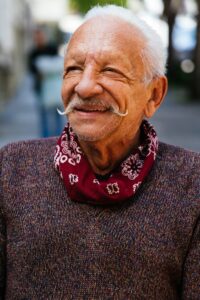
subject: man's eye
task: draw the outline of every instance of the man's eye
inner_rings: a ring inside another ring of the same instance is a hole
[[[117,70],[113,69],[115,68],[108,67],[106,68],[102,71],[107,72],[114,73],[118,73]]]
[[[104,67],[103,73],[109,75],[107,76],[121,77],[124,75],[118,70],[111,67],[106,67],[105,69]]]
[[[67,74],[79,72],[82,70],[79,66],[69,66],[71,67],[67,67],[65,71],[65,74]]]

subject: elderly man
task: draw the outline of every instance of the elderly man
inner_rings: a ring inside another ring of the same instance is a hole
[[[152,116],[160,105],[167,90],[167,81],[164,75],[165,57],[162,44],[156,34],[145,24],[133,16],[128,10],[114,6],[92,8],[87,17],[87,21],[72,35],[65,57],[62,96],[65,109],[63,113],[68,115],[69,122],[59,138],[21,142],[6,146],[1,152],[1,210],[0,261],[1,299],[11,299],[159,299],[200,299],[200,155],[159,142],[154,129],[147,120]]]

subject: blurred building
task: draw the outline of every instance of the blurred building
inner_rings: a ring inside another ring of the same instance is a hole
[[[34,20],[37,23],[57,23],[66,13],[68,9],[68,0],[28,0],[31,10]]]
[[[28,3],[26,0],[0,0],[0,112],[3,107],[6,100],[15,92],[17,87],[21,81],[23,77],[24,72],[26,63],[25,59],[27,50],[29,46],[29,42],[30,38],[29,29],[31,26],[31,15]]]
[[[16,91],[22,80],[25,74],[27,59],[27,55],[31,47],[32,39],[32,31],[34,26],[38,24],[46,24],[54,29],[59,20],[66,14],[68,6],[68,0],[4,0],[0,0],[0,111],[2,111],[5,103]]]

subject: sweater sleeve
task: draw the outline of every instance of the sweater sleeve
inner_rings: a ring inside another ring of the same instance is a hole
[[[6,228],[3,215],[3,209],[2,205],[3,201],[3,197],[2,178],[2,152],[4,152],[0,150],[0,299],[4,299],[5,286],[6,282]]]
[[[196,300],[200,299],[200,216],[196,224],[190,244],[190,245],[185,262],[184,266],[183,277],[183,282],[182,299],[187,300]]]

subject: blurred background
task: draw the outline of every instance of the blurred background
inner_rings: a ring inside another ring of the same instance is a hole
[[[168,59],[167,74],[169,81],[169,90],[164,103],[152,121],[156,128],[160,139],[166,142],[184,147],[191,150],[200,151],[200,0],[118,0],[113,1],[103,0],[0,0],[0,147],[13,141],[59,135],[66,121],[66,117],[61,117],[57,112],[57,108],[62,109],[60,91],[62,80],[63,57],[65,46],[74,30],[82,23],[85,12],[90,8],[97,4],[115,3],[129,8],[153,27],[161,37],[168,52]]]

